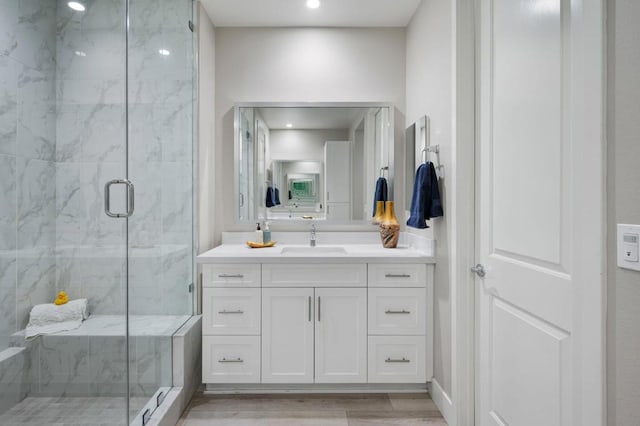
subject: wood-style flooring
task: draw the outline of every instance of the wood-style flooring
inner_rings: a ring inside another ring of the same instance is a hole
[[[178,426],[251,426],[258,425],[281,426],[411,426],[415,425],[446,426],[447,424],[428,394],[280,394],[258,395],[205,395],[199,392],[194,397],[178,422]]]

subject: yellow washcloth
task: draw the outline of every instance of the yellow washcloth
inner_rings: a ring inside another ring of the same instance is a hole
[[[57,297],[54,301],[54,304],[57,305],[62,305],[66,304],[69,300],[68,295],[63,291],[62,291],[58,293]]]

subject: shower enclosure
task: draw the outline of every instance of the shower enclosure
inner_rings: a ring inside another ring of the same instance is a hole
[[[143,424],[172,385],[172,335],[193,315],[194,251],[194,36],[191,26],[193,7],[191,0],[0,0],[0,424]],[[52,302],[57,292],[65,290],[71,299],[88,298],[90,316],[79,329],[24,340],[24,331],[33,305]]]

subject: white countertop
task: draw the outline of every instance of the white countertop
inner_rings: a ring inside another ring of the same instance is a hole
[[[407,245],[400,245],[393,249],[385,249],[379,244],[317,244],[317,253],[312,249],[307,249],[308,245],[286,244],[277,244],[273,247],[252,249],[245,244],[224,244],[197,256],[197,262],[201,264],[216,263],[361,263],[435,263],[435,257],[427,252],[416,249]],[[304,252],[292,252],[282,253],[283,248],[303,248]],[[339,246],[346,252],[327,252],[323,250]]]

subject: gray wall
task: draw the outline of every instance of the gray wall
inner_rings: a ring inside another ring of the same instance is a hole
[[[198,80],[198,164],[199,168],[198,205],[198,254],[213,248],[214,232],[215,227],[213,210],[214,206],[215,183],[214,178],[214,152],[215,122],[214,118],[215,94],[215,28],[201,3],[198,1],[198,22],[197,26],[198,42],[198,65],[199,69]]]
[[[56,3],[49,0],[0,1],[0,351],[7,346],[9,335],[26,326],[30,309],[33,304],[52,301],[55,289],[55,150],[55,97]]]
[[[608,116],[607,120],[608,134],[607,212],[608,220],[608,319],[607,333],[608,381],[608,425],[636,426],[640,417],[640,330],[640,272],[622,269],[616,267],[615,227],[617,223],[640,224],[640,118],[640,24],[640,3],[636,0],[608,0]]]
[[[447,0],[423,0],[407,28],[406,63],[406,119],[407,125],[416,121],[425,114],[429,115],[431,127],[431,145],[440,144],[440,160],[449,179],[443,179],[440,186],[445,216],[430,221],[430,229],[422,230],[407,228],[408,232],[436,240],[436,259],[434,296],[435,322],[434,347],[434,377],[446,393],[451,396],[451,293],[450,272],[451,266],[449,249],[452,232],[452,218],[447,216],[451,209],[451,200],[448,185],[452,176],[452,80],[453,73],[452,62],[452,9],[451,2]],[[415,169],[414,165],[405,165],[411,174]]]

